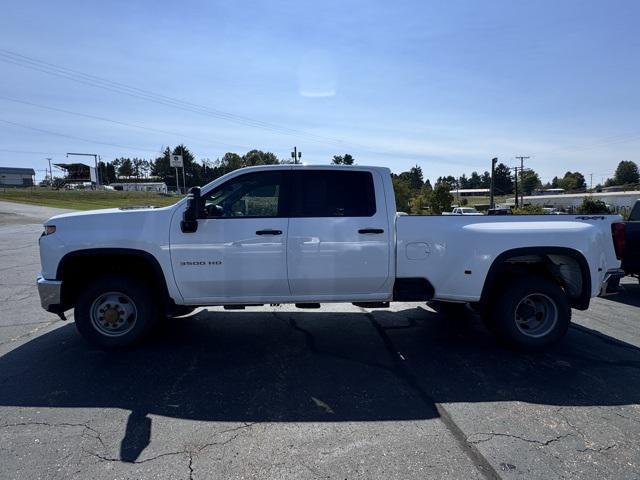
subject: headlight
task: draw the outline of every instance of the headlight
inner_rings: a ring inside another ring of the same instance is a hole
[[[45,236],[50,235],[56,232],[56,226],[52,225],[44,225],[44,230],[42,236]]]

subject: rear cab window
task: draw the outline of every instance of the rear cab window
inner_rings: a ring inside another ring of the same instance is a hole
[[[376,214],[376,206],[374,184],[371,172],[361,171],[312,170],[293,173],[291,204],[291,217],[370,217]]]

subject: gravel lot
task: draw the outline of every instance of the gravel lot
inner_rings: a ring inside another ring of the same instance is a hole
[[[344,479],[477,478],[640,478],[640,285],[629,279],[624,293],[608,299],[596,299],[588,312],[573,311],[575,322],[565,340],[550,352],[526,355],[501,348],[476,318],[443,318],[423,304],[397,303],[389,310],[366,310],[347,305],[328,305],[319,310],[300,310],[287,306],[227,312],[214,307],[164,325],[150,341],[134,351],[111,354],[93,349],[78,336],[72,321],[64,322],[41,310],[34,282],[39,266],[37,243],[42,221],[60,210],[0,202],[0,479],[249,478]]]

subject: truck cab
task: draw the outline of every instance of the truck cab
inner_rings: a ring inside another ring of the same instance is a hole
[[[317,169],[273,168],[254,171],[239,171],[224,182],[200,192],[197,228],[193,231],[185,230],[180,212],[172,217],[169,237],[172,270],[180,295],[185,302],[197,304],[269,303],[285,302],[294,297],[297,301],[388,300],[393,280],[393,236],[395,203],[388,203],[383,184],[389,173],[380,169]]]

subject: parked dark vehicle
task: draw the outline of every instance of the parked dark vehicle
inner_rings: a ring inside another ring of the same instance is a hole
[[[627,275],[635,276],[640,279],[640,199],[635,202],[628,220],[624,222],[616,223],[612,224],[616,254],[622,263],[621,266]]]
[[[511,210],[507,208],[492,208],[494,209],[489,209],[487,212],[488,215],[509,215],[511,214]]]

